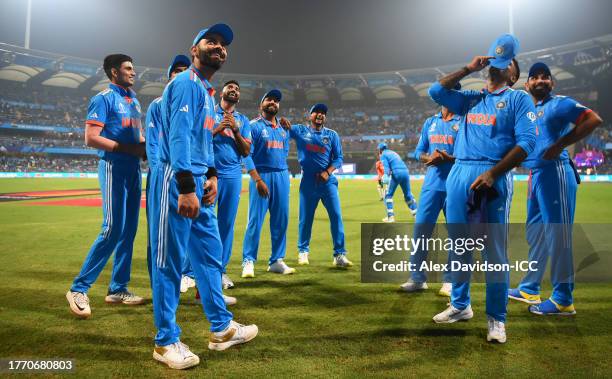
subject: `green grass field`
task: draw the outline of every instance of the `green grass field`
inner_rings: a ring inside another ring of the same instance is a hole
[[[90,320],[77,320],[69,311],[65,295],[100,227],[102,210],[91,207],[28,206],[28,201],[0,203],[0,358],[69,358],[75,360],[77,377],[342,377],[369,376],[392,377],[544,377],[609,377],[612,366],[609,356],[612,344],[612,286],[608,284],[578,284],[575,292],[577,316],[565,318],[540,318],[528,313],[524,304],[510,303],[507,327],[508,341],[505,345],[487,344],[483,284],[474,284],[472,293],[475,316],[470,322],[435,326],[430,317],[445,308],[447,299],[434,295],[438,286],[424,293],[409,295],[399,293],[395,284],[360,284],[360,222],[378,222],[384,215],[383,204],[378,201],[374,181],[340,181],[340,187],[348,250],[355,265],[349,272],[331,268],[331,246],[329,227],[323,207],[319,207],[314,226],[310,267],[298,267],[297,275],[283,277],[265,272],[270,246],[268,229],[264,228],[255,280],[240,279],[241,248],[246,219],[247,197],[243,197],[238,215],[233,255],[228,272],[238,286],[227,293],[238,298],[239,303],[231,308],[237,321],[258,324],[260,335],[250,343],[220,353],[207,350],[208,324],[199,305],[194,302],[192,290],[183,296],[177,317],[183,331],[182,338],[202,360],[200,366],[185,372],[172,371],[152,359],[154,329],[151,303],[140,307],[110,306],[104,303],[111,268],[109,264],[89,293],[93,314]],[[612,184],[587,184],[579,188],[576,223],[611,223]],[[2,179],[0,183],[0,193],[26,191],[97,188],[97,181],[84,179]],[[146,221],[142,210],[133,261],[131,289],[140,295],[151,298],[146,267]],[[298,181],[292,183],[287,263],[296,264]],[[526,184],[516,184],[511,220],[515,222],[524,222]],[[396,209],[399,221],[413,221],[398,195]],[[418,195],[421,185],[413,182],[413,191]]]

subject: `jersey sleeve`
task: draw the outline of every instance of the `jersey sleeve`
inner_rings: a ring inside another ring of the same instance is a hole
[[[429,152],[429,140],[427,135],[430,122],[430,119],[427,119],[423,124],[420,137],[414,154],[414,158],[418,161],[420,160],[420,156]]]
[[[168,94],[170,98],[169,105],[170,124],[169,133],[170,165],[176,174],[183,171],[192,171],[191,160],[191,133],[195,118],[195,112],[198,111],[198,88],[194,82],[186,80],[174,81],[174,86]]]
[[[145,134],[146,152],[148,160],[153,163],[157,162],[158,148],[158,137],[160,122],[159,101],[153,101],[149,106],[147,113],[145,124],[146,130]]]
[[[515,106],[515,136],[516,144],[529,154],[535,149],[536,140],[536,136],[535,132],[536,128],[536,110],[532,100],[526,92],[522,91],[517,91]]]
[[[88,107],[88,111],[86,120],[86,124],[89,124],[102,127],[106,124],[109,112],[109,106],[108,102],[106,98],[103,94],[98,94],[91,99]]]
[[[340,138],[338,134],[334,132],[332,141],[331,150],[331,160],[332,158],[331,164],[337,169],[341,169],[343,162],[343,155],[342,146]]]
[[[435,82],[429,89],[429,96],[437,103],[447,108],[452,112],[459,115],[465,115],[473,105],[482,95],[482,93],[477,91],[459,91],[452,89],[447,89],[438,82]]]
[[[301,126],[300,124],[295,124],[297,125],[291,125],[291,127],[289,130],[289,134],[290,138],[296,139],[298,138]]]
[[[384,174],[390,175],[390,164],[389,160],[388,155],[383,152],[380,157],[380,160],[382,163],[384,171]]]
[[[250,143],[252,139],[251,132],[251,127],[250,122],[246,116],[242,115],[241,116],[241,122],[242,124],[240,128],[240,133],[245,140]]]
[[[565,123],[579,124],[587,113],[591,112],[591,110],[570,97],[564,97],[558,102],[556,111],[554,115]]]

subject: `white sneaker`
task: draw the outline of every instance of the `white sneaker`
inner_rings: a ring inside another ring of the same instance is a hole
[[[131,292],[126,290],[126,291],[109,294],[105,297],[105,302],[111,304],[140,305],[144,303],[144,299],[142,297],[138,296]]]
[[[442,286],[438,292],[439,297],[440,296],[449,297],[451,296],[452,284],[453,283],[448,283],[444,282],[446,283],[442,283]]]
[[[91,316],[91,311],[88,297],[86,293],[69,291],[66,293],[66,297],[69,303],[71,312],[78,317],[83,319],[87,318]]]
[[[277,261],[270,265],[269,266],[267,270],[269,272],[278,273],[283,275],[287,275],[295,273],[296,271],[295,269],[288,266],[282,259],[278,259]]]
[[[210,333],[208,349],[213,350],[222,351],[234,345],[248,342],[257,336],[258,332],[258,327],[255,325],[242,325],[232,320],[226,330],[220,332]]]
[[[395,220],[394,216],[388,216],[382,219],[382,221],[386,223],[394,223],[395,221]]]
[[[196,283],[194,279],[186,275],[183,275],[181,279],[180,290],[181,293],[186,293],[190,287],[191,288],[196,287]]]
[[[411,293],[422,291],[428,289],[427,283],[425,282],[414,282],[411,280],[409,280],[401,285],[400,284],[400,289],[406,292]]]
[[[162,346],[155,346],[153,354],[154,359],[161,362],[174,369],[184,369],[198,365],[200,361],[199,357],[189,350],[188,346],[179,341],[173,344]]]
[[[349,260],[348,259],[345,254],[339,254],[334,257],[333,262],[333,266],[337,267],[338,268],[345,268],[352,267],[353,263]]]
[[[223,297],[224,301],[227,306],[231,305],[235,305],[237,303],[237,299],[235,297],[223,295]]]
[[[412,216],[416,216],[417,212],[417,209],[410,209],[410,212]]]
[[[298,257],[298,265],[309,265],[308,252],[299,252]]]
[[[487,341],[489,342],[496,341],[500,343],[506,343],[506,337],[505,326],[504,322],[498,321],[488,315],[487,319],[488,323],[488,328]]]
[[[224,273],[223,275],[222,273],[222,288],[225,289],[230,289],[235,287],[234,283],[233,282],[228,275]]]
[[[241,277],[244,278],[253,278],[255,277],[254,272],[254,265],[253,261],[245,261],[243,265],[243,268]]]
[[[466,320],[470,320],[473,316],[473,312],[469,304],[466,309],[460,310],[451,305],[447,309],[438,314],[433,317],[433,321],[437,323],[453,323],[457,321]]]

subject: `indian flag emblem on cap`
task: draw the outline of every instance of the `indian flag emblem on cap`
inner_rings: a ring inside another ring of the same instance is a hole
[[[504,51],[504,50],[503,46],[500,45],[496,47],[495,51],[496,55],[502,55]]]

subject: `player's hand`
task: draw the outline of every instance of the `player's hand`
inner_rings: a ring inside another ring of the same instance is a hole
[[[446,150],[436,150],[444,157],[444,161],[450,162],[454,162],[455,161],[455,157],[447,153]]]
[[[557,159],[563,151],[563,147],[555,143],[547,148],[548,149],[544,152],[543,157],[544,159],[549,160]]]
[[[230,129],[235,133],[239,132],[238,128],[237,127],[235,119],[232,113],[229,113],[225,112],[223,121],[222,122],[224,123],[225,127]]]
[[[382,179],[382,183],[386,185],[388,185],[390,181],[390,179],[389,175],[383,175]]]
[[[217,192],[217,177],[212,177],[206,181],[204,187],[204,193],[205,193],[202,199],[202,201],[205,205],[210,206],[214,204],[216,198]]]
[[[198,217],[200,207],[200,203],[194,191],[188,194],[179,194],[178,201],[178,214],[182,216],[194,219]]]
[[[432,166],[436,166],[444,162],[444,157],[438,149],[436,149],[429,157],[429,158],[425,163],[426,167]]]
[[[487,170],[476,178],[476,180],[471,184],[470,189],[472,190],[476,190],[489,188],[493,187],[495,180],[495,178],[492,173],[488,170]]]
[[[489,65],[489,60],[495,57],[491,56],[475,56],[470,63],[466,66],[470,72],[475,72],[480,71]]]
[[[327,170],[320,172],[317,176],[317,178],[320,182],[325,183],[329,180],[330,175],[328,171]]]
[[[269,196],[269,190],[265,182],[261,179],[260,179],[256,181],[256,188],[258,192],[261,197],[268,198]]]
[[[287,118],[283,117],[280,118],[280,123],[281,125],[284,129],[289,130],[291,128],[291,124],[289,120]]]

